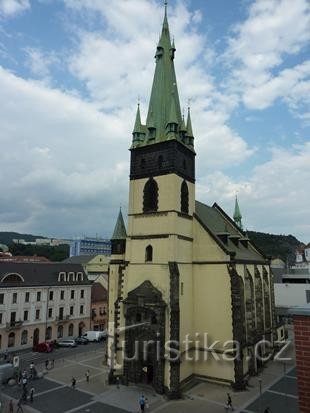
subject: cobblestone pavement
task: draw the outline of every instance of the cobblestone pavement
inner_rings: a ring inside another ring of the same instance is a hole
[[[35,389],[35,397],[32,405],[28,402],[24,409],[24,413],[83,413],[124,413],[128,412],[135,413],[139,411],[138,400],[142,392],[148,399],[150,407],[147,411],[162,413],[187,413],[191,411],[197,413],[225,413],[226,392],[230,391],[236,412],[253,413],[261,413],[266,407],[270,407],[270,413],[298,413],[296,375],[294,367],[294,359],[284,362],[271,361],[259,376],[251,378],[248,390],[243,392],[233,392],[226,386],[207,382],[199,383],[184,394],[184,399],[177,401],[167,401],[161,395],[156,395],[152,389],[135,386],[107,386],[108,371],[104,363],[104,349],[89,346],[87,352],[77,353],[66,353],[71,356],[60,358],[55,361],[55,367],[47,372],[44,378],[33,381]],[[16,403],[21,393],[21,388],[17,386],[11,387],[6,386],[1,389],[7,404],[10,397]],[[71,389],[71,380],[73,376],[77,379],[76,389]],[[85,374],[88,369],[90,373],[90,381],[86,382]],[[1,409],[1,413],[8,413],[7,407]],[[293,355],[293,347],[288,350]],[[260,386],[263,392],[260,397]]]

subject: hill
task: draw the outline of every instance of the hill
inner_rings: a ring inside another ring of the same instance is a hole
[[[259,249],[267,255],[274,257],[280,257],[285,263],[288,259],[289,264],[293,264],[295,257],[295,250],[301,243],[297,238],[292,235],[277,235],[271,234],[252,231],[248,231],[248,236]]]
[[[43,239],[47,237],[28,234],[22,234],[15,232],[0,232],[0,244],[4,244],[7,245],[13,243],[13,239],[23,239],[26,241],[33,242],[38,238]]]

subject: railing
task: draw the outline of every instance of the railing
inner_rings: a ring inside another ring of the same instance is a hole
[[[70,315],[60,315],[56,317],[56,321],[59,322],[65,322],[69,320],[70,319]]]
[[[6,328],[5,326],[6,331],[8,331],[21,328],[22,324],[23,326],[23,321],[21,320],[17,321],[12,321],[8,323],[6,323]]]

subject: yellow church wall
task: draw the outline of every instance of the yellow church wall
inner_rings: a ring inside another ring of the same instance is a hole
[[[137,239],[131,239],[128,253],[131,263],[140,264],[144,264],[148,266],[155,264],[166,263],[170,261],[185,262],[192,262],[192,241],[180,239],[176,236],[171,236],[168,238],[159,238]],[[145,251],[147,246],[151,245],[153,249],[153,258],[152,262],[148,263],[145,262]]]
[[[210,346],[216,340],[220,341],[212,348],[227,351],[232,345],[225,343],[233,339],[232,322],[231,295],[230,277],[226,268],[226,264],[213,264],[199,265],[195,264],[194,269],[193,285],[194,305],[193,319],[194,321],[194,331],[197,336],[196,340],[200,339],[203,347],[204,345],[204,334],[207,333],[207,346]],[[202,363],[195,363],[194,368],[195,374],[204,375],[210,377],[216,377],[228,380],[233,380],[234,374],[233,363],[215,363],[213,357]]]
[[[181,185],[184,179],[174,174],[170,174],[168,175],[158,176],[154,178],[158,185],[158,210],[160,211],[175,210],[180,211],[180,197]],[[137,214],[143,212],[143,190],[148,178],[143,178],[130,181],[129,202],[129,214]],[[195,208],[195,188],[193,183],[187,182],[189,193],[189,214],[192,215]],[[128,230],[129,234],[131,230],[129,226]]]
[[[198,221],[194,218],[193,224],[194,240],[194,244],[193,261],[219,261],[228,260],[229,258],[226,253],[222,250],[214,240],[204,229]]]
[[[153,214],[151,213],[143,214],[141,215],[129,216],[128,220],[129,228],[128,232],[128,236],[137,236],[165,234],[176,234],[185,236],[193,238],[192,219],[182,217],[177,214],[177,212],[158,212]]]
[[[201,357],[201,361],[197,362],[193,362],[194,364],[194,374],[196,375],[203,376],[209,379],[213,379],[222,381],[227,381],[234,382],[234,361],[224,360],[221,354],[218,354],[219,359],[217,359],[215,355],[209,354],[207,359],[205,362],[203,358],[205,353],[202,353],[200,357]]]

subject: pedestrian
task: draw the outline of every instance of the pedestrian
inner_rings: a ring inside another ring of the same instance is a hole
[[[16,412],[17,413],[19,412],[23,413],[22,402],[22,398],[20,398],[17,404],[18,408]]]
[[[140,409],[141,413],[143,413],[145,409],[145,398],[143,394],[142,394],[139,400]]]
[[[75,389],[76,384],[76,380],[73,376],[72,378],[71,380],[72,386],[72,388]]]
[[[33,403],[34,394],[35,390],[36,389],[32,386],[30,390],[30,402]]]
[[[49,361],[47,358],[45,361],[45,369],[47,370],[49,365]]]
[[[230,408],[232,412],[234,409],[232,405],[232,401],[231,397],[229,393],[227,393],[227,404],[226,402],[227,409],[227,411],[229,407]]]
[[[264,413],[270,413],[270,409],[268,406],[264,411]]]
[[[52,359],[51,364],[51,368],[54,368],[54,361],[56,360]]]
[[[24,376],[22,380],[23,389],[25,389],[27,385],[27,378]]]
[[[116,378],[116,381],[117,389],[119,389],[119,384],[120,380],[118,375]]]
[[[8,358],[8,350],[6,349],[4,353],[4,360],[6,361]]]
[[[9,403],[9,413],[13,413],[14,411],[13,400],[11,399]]]
[[[88,369],[85,374],[86,378],[86,382],[89,383],[89,380],[90,374]]]

